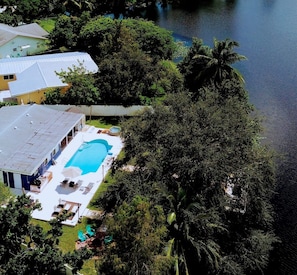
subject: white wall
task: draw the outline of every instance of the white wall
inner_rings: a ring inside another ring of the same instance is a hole
[[[80,109],[82,113],[83,113],[87,116],[133,116],[137,115],[137,113],[145,109],[146,108],[152,108],[149,106],[134,105],[130,107],[125,107],[118,105],[95,105],[89,106],[83,105],[79,106],[71,105],[43,105],[49,107],[56,110],[64,111],[72,107],[75,107],[76,109]]]

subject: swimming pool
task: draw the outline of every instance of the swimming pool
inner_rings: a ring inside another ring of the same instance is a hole
[[[80,147],[76,152],[66,164],[65,167],[73,166],[78,167],[82,170],[82,175],[92,172],[96,172],[102,163],[112,147],[106,140],[98,139],[92,141],[83,143]]]

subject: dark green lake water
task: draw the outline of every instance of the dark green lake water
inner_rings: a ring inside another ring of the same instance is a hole
[[[237,51],[249,59],[237,65],[244,76],[246,81],[246,87],[249,92],[250,100],[265,118],[264,124],[265,130],[263,134],[266,138],[265,142],[269,144],[283,156],[279,163],[278,176],[278,193],[275,199],[277,214],[277,230],[283,241],[276,254],[276,267],[268,274],[297,274],[297,156],[297,141],[296,137],[297,129],[297,0],[214,0],[209,4],[198,5],[186,9],[158,8],[150,16],[158,25],[186,37],[201,37],[206,44],[211,45],[214,37],[220,39],[229,38],[241,43]]]

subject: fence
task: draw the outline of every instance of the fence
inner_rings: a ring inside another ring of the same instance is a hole
[[[80,112],[85,114],[87,116],[134,116],[138,114],[140,112],[148,108],[152,108],[149,106],[134,105],[129,107],[125,107],[118,105],[93,105],[89,106],[83,105],[75,106],[77,105],[43,105],[50,108],[61,111],[71,110],[71,109],[76,112]]]

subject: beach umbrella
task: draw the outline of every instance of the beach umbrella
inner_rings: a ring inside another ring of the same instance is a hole
[[[65,167],[62,172],[62,173],[65,177],[74,178],[80,176],[82,174],[82,170],[78,167],[70,166],[69,167]]]

